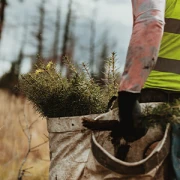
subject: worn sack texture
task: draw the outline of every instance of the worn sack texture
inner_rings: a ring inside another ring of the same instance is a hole
[[[97,131],[93,133],[89,130],[85,129],[82,125],[82,116],[76,116],[78,117],[56,118],[49,118],[47,122],[49,134],[50,154],[51,163],[50,164],[50,168],[49,179],[52,180],[114,180],[118,179],[129,180],[163,180],[168,179],[168,171],[167,167],[168,163],[168,156],[170,143],[169,134],[169,127],[167,127],[164,137],[159,143],[152,153],[147,157],[151,157],[145,161],[140,163],[140,161],[131,163],[124,162],[114,157],[114,147],[111,143],[109,133],[108,131],[102,132],[97,132]],[[111,120],[110,115],[114,121],[114,116],[117,116],[117,113],[114,115],[113,111],[107,113],[99,115],[89,115],[85,117],[100,119],[105,119],[108,115],[108,120]],[[146,172],[139,175],[138,172]]]

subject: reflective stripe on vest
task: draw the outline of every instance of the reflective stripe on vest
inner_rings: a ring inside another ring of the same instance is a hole
[[[164,32],[158,57],[158,59],[153,71],[150,74],[146,82],[144,87],[147,88],[153,88],[164,89],[174,91],[180,91],[180,0],[168,0],[167,4],[165,17],[165,25]]]
[[[164,58],[160,58],[160,56],[158,59],[155,67],[154,70],[164,72],[170,72],[178,74],[180,74],[180,61],[178,60]]]
[[[169,18],[165,18],[165,22],[166,22],[164,30],[164,32],[168,32],[171,33],[180,34],[180,20],[176,19]]]

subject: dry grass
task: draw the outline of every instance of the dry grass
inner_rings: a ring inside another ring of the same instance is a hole
[[[19,169],[24,157],[28,150],[28,142],[26,136],[25,136],[19,122],[20,120],[25,128],[26,123],[24,122],[26,117],[30,125],[31,123],[30,131],[32,135],[32,147],[42,143],[47,139],[48,134],[46,126],[46,120],[41,118],[38,113],[35,112],[32,105],[27,100],[22,98],[18,98],[5,92],[0,90],[0,150],[0,180],[16,180],[17,178]],[[41,180],[48,179],[48,170],[50,161],[49,160],[49,150],[48,143],[47,143],[39,147],[29,154],[27,161],[23,168],[30,168],[23,178],[23,180],[36,180],[34,179]]]

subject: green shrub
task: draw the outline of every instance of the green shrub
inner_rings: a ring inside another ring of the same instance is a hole
[[[102,113],[106,111],[108,102],[111,95],[117,95],[113,93],[117,91],[117,85],[112,81],[115,86],[110,85],[106,86],[101,86],[91,78],[87,69],[86,65],[83,64],[82,68],[79,71],[66,57],[66,64],[70,73],[70,78],[63,77],[61,73],[57,73],[55,69],[55,65],[50,61],[47,65],[41,64],[40,67],[35,67],[34,71],[30,73],[21,76],[19,83],[19,87],[21,91],[25,94],[30,101],[34,103],[36,110],[46,117],[54,117],[77,116],[98,113]]]
[[[176,99],[174,102],[170,103],[162,103],[155,107],[149,106],[147,106],[144,110],[142,114],[143,114],[141,118],[142,121],[144,126],[148,127],[152,126],[156,124],[160,124],[163,128],[165,128],[167,123],[180,123],[180,99]]]

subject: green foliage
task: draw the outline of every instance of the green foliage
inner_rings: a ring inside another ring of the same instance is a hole
[[[88,114],[98,113],[102,113],[106,111],[107,106],[109,99],[108,99],[111,89],[105,90],[106,87],[101,86],[92,79],[85,64],[84,63],[80,70],[73,65],[68,58],[65,58],[66,64],[70,73],[70,78],[63,77],[61,73],[57,73],[55,69],[55,65],[51,62],[46,65],[42,64],[38,67],[36,66],[33,72],[21,76],[19,83],[19,87],[22,92],[26,95],[28,99],[34,103],[36,110],[42,114],[43,116],[50,117],[78,116]],[[114,86],[112,90],[114,93]]]
[[[105,78],[106,89],[109,99],[113,96],[116,96],[117,95],[117,91],[119,83],[119,79],[120,75],[117,72],[116,65],[115,67],[116,59],[115,61],[116,56],[117,55],[113,52],[111,57],[106,61],[105,68],[106,72],[105,70],[105,74],[106,80]]]
[[[163,103],[155,107],[149,106],[148,106],[144,109],[143,116],[141,117],[142,123],[143,121],[144,126],[148,127],[156,124],[160,124],[163,128],[165,128],[167,123],[180,123],[180,99],[176,99],[173,103]]]

